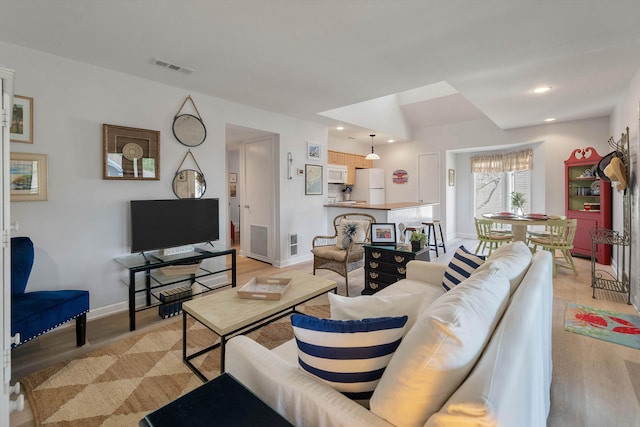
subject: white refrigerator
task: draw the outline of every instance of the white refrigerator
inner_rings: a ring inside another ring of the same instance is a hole
[[[356,171],[355,182],[351,196],[351,200],[360,201],[364,200],[367,204],[376,205],[385,203],[385,178],[383,169],[373,168],[368,169],[357,169]]]

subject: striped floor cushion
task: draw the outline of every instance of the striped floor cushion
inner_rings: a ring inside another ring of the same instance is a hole
[[[486,257],[481,255],[477,255],[467,250],[464,246],[460,246],[456,251],[453,257],[446,268],[442,284],[445,291],[448,291],[470,276],[477,268],[485,262]]]
[[[348,397],[355,400],[365,400],[369,399],[394,352],[400,343],[408,316],[374,318],[358,320],[342,320],[322,319],[304,315],[294,314],[291,319],[298,348],[299,365],[303,370],[325,382]]]

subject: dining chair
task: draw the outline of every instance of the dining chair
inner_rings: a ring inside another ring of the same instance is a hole
[[[557,267],[572,269],[575,275],[578,275],[571,253],[577,226],[577,219],[558,219],[556,220],[548,220],[546,226],[548,230],[548,235],[539,237],[531,236],[528,240],[534,253],[539,245],[543,249],[551,252],[554,259],[553,268],[553,275],[556,276]],[[560,251],[561,257],[556,256],[556,251]],[[563,258],[566,264],[557,262]]]
[[[488,247],[488,255],[491,255],[492,251],[504,243],[512,242],[513,238],[513,235],[508,233],[498,233],[493,229],[494,221],[482,218],[474,218],[477,235],[479,242],[475,252],[476,254],[483,253]]]

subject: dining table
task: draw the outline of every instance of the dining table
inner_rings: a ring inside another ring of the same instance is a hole
[[[513,241],[521,241],[526,242],[526,236],[528,226],[541,225],[546,225],[548,220],[556,219],[560,219],[560,217],[556,215],[534,214],[536,213],[519,215],[509,212],[500,212],[498,213],[488,213],[482,214],[483,218],[489,219],[498,223],[511,225],[513,237]]]

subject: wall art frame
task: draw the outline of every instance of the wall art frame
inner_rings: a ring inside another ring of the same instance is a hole
[[[48,200],[48,166],[47,155],[43,154],[22,153],[10,152],[10,169],[9,173],[10,199],[11,202],[29,201],[44,201]]]
[[[322,148],[321,144],[319,144],[311,143],[307,141],[307,159],[310,160],[315,160],[320,161],[322,158]]]
[[[110,180],[160,180],[160,131],[136,128],[107,124],[103,124],[103,179]]]
[[[321,165],[305,164],[305,195],[323,195],[323,168]]]
[[[14,95],[13,100],[12,118],[10,128],[10,141],[24,143],[33,144],[33,127],[34,105],[34,98],[25,96]]]

